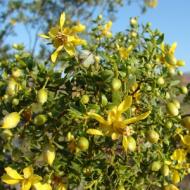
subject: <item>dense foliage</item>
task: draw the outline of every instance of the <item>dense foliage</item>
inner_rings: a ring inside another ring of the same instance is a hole
[[[164,35],[157,30],[151,30],[150,23],[140,27],[137,18],[131,18],[130,23],[131,27],[125,32],[121,32],[114,35],[111,32],[111,22],[105,22],[101,15],[91,23],[92,29],[85,34],[85,40],[78,35],[85,31],[85,26],[80,23],[72,24],[65,23],[66,19],[62,12],[58,25],[50,29],[48,33],[39,35],[53,45],[55,50],[47,60],[37,59],[27,52],[18,44],[14,44],[15,55],[7,61],[1,61],[0,70],[0,115],[1,121],[0,146],[1,150],[0,154],[1,190],[7,184],[12,187],[16,184],[21,185],[22,190],[27,190],[31,188],[39,190],[60,190],[80,188],[87,189],[150,190],[154,189],[177,190],[177,185],[189,171],[189,132],[190,124],[189,117],[182,117],[183,113],[176,98],[181,94],[187,94],[187,88],[179,85],[178,74],[178,67],[184,65],[183,60],[177,60],[175,56],[176,42],[171,45],[163,43]]]

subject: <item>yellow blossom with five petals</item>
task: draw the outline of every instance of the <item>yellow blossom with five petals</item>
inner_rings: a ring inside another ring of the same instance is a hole
[[[119,54],[122,60],[124,60],[128,59],[128,58],[134,47],[132,46],[134,45],[129,45],[129,47],[125,48],[126,47],[121,47],[117,46],[117,48],[119,52]]]
[[[35,174],[34,175],[33,168],[30,166],[29,166],[23,169],[23,175],[21,175],[15,170],[10,167],[7,167],[5,168],[6,174],[5,173],[2,177],[2,181],[7,184],[11,185],[20,184],[21,186],[21,190],[30,190],[35,184],[39,183],[42,179],[42,177]],[[35,189],[37,190],[41,190],[43,189],[37,188]]]
[[[52,62],[55,62],[61,50],[62,52],[63,48],[70,56],[74,56],[76,53],[76,49],[75,51],[76,46],[83,45],[87,44],[86,43],[86,41],[78,37],[77,33],[83,32],[84,31],[86,27],[80,23],[78,23],[74,26],[70,27],[64,27],[65,21],[65,13],[63,12],[60,17],[59,23],[60,24],[56,26],[51,28],[48,33],[48,35],[41,34],[40,37],[48,39],[50,39],[56,49],[52,54],[51,57]]]
[[[93,135],[106,135],[111,136],[113,140],[117,139],[121,136],[123,136],[123,146],[125,150],[127,145],[127,140],[126,136],[130,136],[129,131],[128,125],[135,123],[148,117],[150,113],[150,111],[148,111],[140,115],[127,119],[124,118],[123,113],[125,112],[131,107],[132,103],[132,98],[131,96],[127,96],[118,106],[116,106],[110,110],[109,109],[107,119],[105,119],[100,115],[96,113],[90,112],[87,113],[88,117],[94,119],[98,121],[100,125],[100,128],[98,129],[91,129],[91,128],[87,130],[87,133]]]
[[[178,161],[178,163],[182,163],[186,161],[186,159],[187,151],[183,149],[176,149],[173,153],[171,157],[172,160]]]
[[[102,30],[101,28],[101,35],[109,38],[112,37],[112,32],[110,30],[112,26],[112,21],[108,21],[104,26]]]
[[[170,46],[172,47],[166,46],[163,42],[161,45],[162,54],[160,55],[159,55],[158,59],[163,65],[164,63],[166,67],[173,69],[180,66],[184,66],[185,64],[186,63],[181,60],[177,60],[175,56],[175,52],[177,45],[177,43],[175,42]]]

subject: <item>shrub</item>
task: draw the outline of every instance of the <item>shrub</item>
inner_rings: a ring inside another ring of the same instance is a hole
[[[189,160],[188,156],[189,142],[188,127],[181,124],[182,111],[176,97],[182,93],[176,74],[178,69],[184,62],[176,60],[175,53],[176,43],[169,45],[163,43],[164,35],[157,30],[151,30],[150,23],[140,27],[136,17],[131,20],[129,30],[113,35],[110,30],[112,23],[104,21],[100,16],[92,22],[93,28],[82,37],[78,35],[85,30],[85,26],[79,23],[71,26],[64,25],[66,15],[63,13],[57,26],[50,29],[49,34],[40,36],[47,39],[55,48],[50,59],[42,60],[33,57],[18,45],[14,45],[15,51],[15,57],[1,63],[0,90],[1,101],[0,106],[1,110],[0,115],[2,119],[0,141],[1,150],[0,157],[3,190],[3,184],[15,185],[20,184],[22,190],[35,189],[54,189],[59,190],[80,188],[85,189],[113,189],[123,190],[154,189],[177,190],[177,185],[189,170]]]

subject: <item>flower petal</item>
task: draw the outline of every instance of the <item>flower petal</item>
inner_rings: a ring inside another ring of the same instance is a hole
[[[33,175],[33,168],[30,166],[23,169],[24,178],[26,179],[29,178]]]
[[[71,30],[74,32],[83,32],[86,28],[86,26],[80,23],[77,23],[77,25],[72,27]]]
[[[40,182],[42,179],[42,177],[38,175],[33,174],[35,175],[31,176],[30,180],[32,184],[34,184]]]
[[[117,140],[119,138],[120,134],[116,133],[112,133],[111,136],[112,140]]]
[[[103,117],[98,114],[90,112],[88,112],[87,115],[92,118],[96,120],[100,123],[104,125],[108,125],[108,123]]]
[[[180,135],[182,141],[185,145],[190,146],[190,135],[186,135],[184,136]]]
[[[60,46],[52,53],[51,58],[52,62],[55,63],[58,55],[59,53],[63,48],[63,46]]]
[[[74,56],[76,54],[75,51],[75,47],[72,45],[64,45],[64,48],[67,53],[71,56]]]
[[[60,28],[62,31],[65,21],[65,13],[63,12],[60,16]]]
[[[18,172],[10,167],[6,167],[5,170],[8,176],[9,176],[13,179],[18,180],[22,180],[23,178]]]
[[[147,111],[149,112],[146,112],[138,116],[134,117],[133,117],[129,119],[124,120],[124,122],[126,125],[138,122],[138,121],[143,120],[147,118],[151,112],[152,111]]]
[[[30,190],[31,186],[32,185],[30,180],[23,180],[22,182],[21,189],[24,190]]]
[[[127,151],[128,147],[128,140],[126,136],[123,136],[122,145],[125,151]]]
[[[1,178],[3,182],[7,184],[12,185],[19,183],[21,181],[18,179],[14,179],[8,175],[6,174],[1,177]]]
[[[169,53],[174,54],[177,46],[177,43],[175,41],[171,46],[169,50]]]
[[[118,112],[123,113],[124,112],[131,107],[132,103],[132,96],[128,96],[123,100],[125,101],[122,101],[118,107]]]
[[[37,183],[33,185],[35,189],[36,190],[52,190],[52,186],[51,188],[50,184],[46,183],[45,184],[39,183]]]
[[[87,132],[86,130],[87,134],[94,135],[103,136],[103,135],[102,131],[95,129],[90,128],[89,130],[88,128]]]

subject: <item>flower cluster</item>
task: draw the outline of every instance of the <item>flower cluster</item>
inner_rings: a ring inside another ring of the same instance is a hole
[[[0,161],[2,170],[0,172],[1,178],[0,189],[8,184],[14,188],[16,184],[22,190],[51,190],[84,189],[94,190],[105,189],[129,190],[150,189],[179,190],[179,184],[185,175],[189,174],[190,164],[189,152],[190,146],[190,117],[184,112],[178,99],[179,95],[188,93],[186,86],[181,86],[176,78],[182,74],[177,68],[185,63],[176,59],[175,54],[176,43],[170,46],[163,43],[163,35],[157,30],[151,30],[150,24],[146,24],[141,29],[136,18],[131,18],[129,30],[114,35],[111,31],[112,21],[105,22],[101,16],[93,20],[92,29],[89,33],[85,35],[85,40],[79,37],[79,33],[84,32],[85,26],[79,23],[75,24],[67,22],[62,12],[57,26],[51,28],[47,35],[40,35],[51,43],[55,49],[49,61],[39,61],[35,59],[23,49],[15,45],[15,56],[4,64],[0,64],[0,116],[1,120],[0,135]]]

